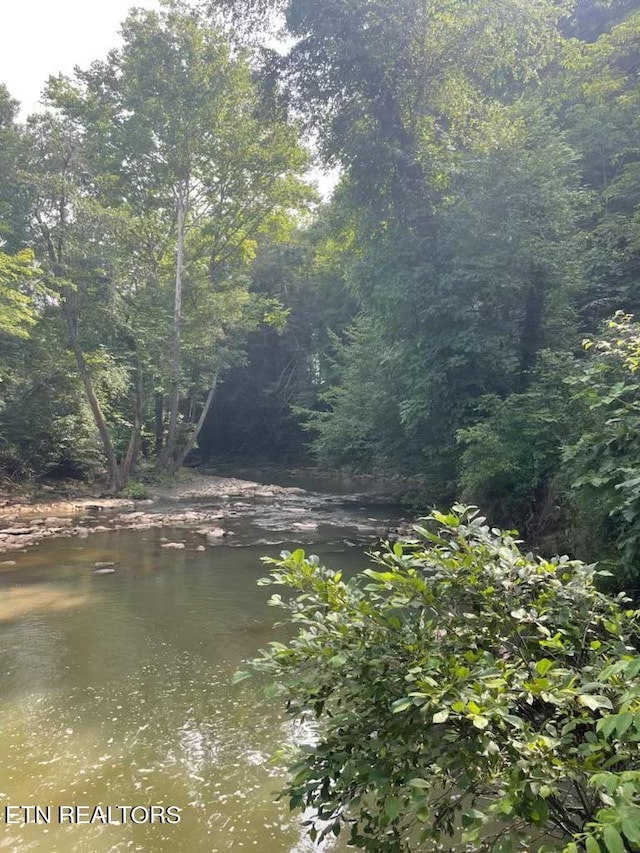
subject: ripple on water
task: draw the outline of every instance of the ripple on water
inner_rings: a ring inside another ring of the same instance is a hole
[[[6,614],[20,602],[11,619],[0,620],[0,792],[3,802],[19,805],[177,805],[183,809],[181,825],[12,826],[0,836],[0,849],[20,853],[111,853],[122,850],[143,850],[147,853],[209,853],[257,849],[264,853],[305,853],[314,847],[303,838],[299,820],[273,798],[283,781],[283,770],[268,759],[286,741],[297,743],[313,739],[313,728],[295,726],[283,716],[278,704],[265,701],[252,681],[232,686],[229,679],[239,663],[275,637],[271,627],[274,613],[267,605],[269,591],[254,582],[265,572],[258,560],[263,547],[241,549],[222,546],[206,553],[159,554],[158,542],[127,531],[117,535],[96,534],[94,547],[81,552],[68,540],[53,542],[10,575],[0,575],[0,598]],[[97,578],[91,570],[96,559],[118,562],[117,574]]]

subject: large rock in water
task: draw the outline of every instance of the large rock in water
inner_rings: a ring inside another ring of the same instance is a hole
[[[162,545],[161,544],[161,548],[168,549],[175,549],[173,550],[184,549],[186,547],[184,543],[173,542],[169,542]]]

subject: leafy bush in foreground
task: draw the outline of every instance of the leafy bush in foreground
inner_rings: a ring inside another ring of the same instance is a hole
[[[637,652],[640,611],[632,610],[624,595],[612,600],[596,590],[594,568],[564,557],[549,561],[521,552],[513,535],[489,527],[475,511],[456,506],[448,516],[435,512],[415,528],[417,537],[373,556],[374,567],[347,582],[300,551],[266,562],[272,566],[270,583],[294,590],[296,597],[272,598],[299,632],[288,644],[274,643],[251,667],[271,676],[294,717],[319,719],[317,742],[299,749],[291,765],[291,780],[286,791],[292,808],[310,808],[316,816],[307,822],[311,838],[350,827],[352,844],[369,851],[553,851],[598,853],[640,850],[640,657]]]

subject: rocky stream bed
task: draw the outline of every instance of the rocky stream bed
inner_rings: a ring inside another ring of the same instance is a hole
[[[178,550],[193,548],[203,551],[217,545],[278,544],[278,534],[287,533],[288,542],[293,532],[303,543],[322,527],[335,527],[347,534],[347,544],[356,546],[410,532],[410,525],[400,516],[391,496],[365,494],[335,495],[312,492],[294,486],[264,485],[248,480],[190,473],[173,486],[151,488],[147,499],[135,500],[86,496],[43,503],[22,503],[4,506],[0,511],[0,555],[23,551],[52,537],[73,537],[86,538],[93,534],[117,529],[138,530],[165,528],[173,533],[161,547]],[[98,572],[114,571],[110,565],[95,565]],[[181,539],[175,532],[188,531],[190,536]],[[12,560],[6,558],[0,565],[13,565]],[[246,535],[248,521],[253,535]],[[363,510],[370,512],[363,518]]]

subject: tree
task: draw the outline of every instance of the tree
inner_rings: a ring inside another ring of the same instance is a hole
[[[513,535],[491,528],[477,512],[456,506],[449,514],[434,512],[415,529],[416,536],[373,555],[373,567],[349,581],[300,551],[264,561],[273,568],[268,582],[295,594],[273,597],[271,603],[283,610],[295,636],[287,643],[274,642],[252,668],[270,677],[266,690],[286,700],[288,713],[301,720],[319,719],[316,739],[290,756],[291,780],[285,792],[293,808],[309,809],[308,828],[311,839],[350,828],[353,845],[376,853],[413,850],[542,851],[562,850],[566,853],[633,850],[640,841],[639,781],[637,767],[640,615],[623,595],[614,600],[597,591],[595,569],[564,557],[548,560],[523,553]]]
[[[337,237],[336,209],[332,204],[316,212],[313,222],[300,228],[284,243],[262,240],[250,269],[252,293],[261,309],[262,323],[247,337],[246,360],[227,373],[221,384],[212,416],[205,426],[200,445],[203,456],[222,454],[287,462],[306,460],[306,435],[301,426],[299,412],[313,410],[318,404],[318,393],[334,380],[334,341],[340,338],[358,307],[344,284],[342,260],[348,241],[345,233]]]
[[[549,81],[549,101],[554,103],[567,130],[567,138],[579,156],[583,185],[589,194],[581,225],[586,238],[587,284],[578,300],[585,327],[591,333],[618,309],[636,313],[638,306],[637,280],[640,269],[640,222],[637,205],[638,192],[640,188],[640,160],[637,147],[638,117],[640,108],[639,61],[637,34],[640,23],[640,12],[621,4],[626,13],[618,23],[591,44],[573,40],[566,43],[563,59],[563,71]]]
[[[117,339],[123,327],[118,321],[112,281],[108,271],[114,247],[105,238],[106,216],[97,199],[96,189],[86,165],[81,129],[71,120],[49,113],[30,117],[25,133],[18,180],[29,202],[30,233],[45,280],[61,312],[79,376],[101,440],[107,464],[108,484],[111,491],[120,489],[128,476],[127,462],[121,466],[105,407],[105,399],[101,400],[94,373],[117,375],[117,368],[106,346],[111,335]]]
[[[89,70],[77,73],[76,82],[52,81],[51,94],[57,107],[82,122],[95,167],[108,178],[107,192],[112,205],[123,207],[145,226],[141,241],[150,228],[155,232],[156,278],[163,289],[172,269],[173,287],[170,359],[162,353],[160,383],[168,382],[169,412],[168,430],[160,461],[162,466],[176,466],[196,439],[225,365],[216,347],[202,348],[197,393],[207,395],[197,420],[181,443],[178,429],[185,377],[184,356],[185,310],[192,309],[191,329],[202,329],[198,316],[219,327],[229,326],[230,317],[216,317],[203,310],[207,287],[219,294],[218,308],[224,303],[224,294],[236,289],[236,306],[247,286],[243,268],[252,256],[259,234],[285,234],[293,212],[305,205],[309,190],[297,175],[306,166],[307,156],[297,144],[297,128],[288,123],[275,102],[262,101],[245,55],[234,55],[229,45],[200,12],[174,3],[160,13],[134,10],[122,27],[124,48],[112,51],[107,61],[94,63]]]
[[[489,151],[460,155],[460,171],[452,178],[447,202],[435,208],[432,220],[437,239],[420,229],[408,229],[390,222],[380,233],[356,231],[355,248],[348,260],[344,278],[357,296],[360,311],[351,345],[340,353],[343,372],[340,385],[326,397],[330,409],[315,419],[320,434],[316,446],[323,459],[339,461],[347,447],[361,464],[418,469],[431,481],[442,481],[445,495],[455,481],[459,454],[453,441],[456,430],[474,422],[477,402],[487,393],[502,397],[513,391],[525,391],[540,348],[570,348],[575,331],[570,302],[580,282],[579,243],[575,238],[577,189],[572,153],[538,104],[522,103],[509,111],[510,132]],[[351,440],[352,428],[360,435],[356,447]]]
[[[35,274],[32,251],[23,250],[12,257],[0,251],[0,334],[9,335],[23,338],[28,336],[29,327],[35,324],[33,300],[32,295],[25,287]]]
[[[17,119],[19,104],[12,98],[4,85],[0,83],[0,245],[8,254],[13,254],[24,249],[27,223],[26,199],[19,182],[15,181],[21,147],[21,134]]]
[[[342,277],[359,305],[350,346],[341,350],[341,385],[324,396],[325,411],[311,420],[320,433],[315,447],[325,461],[341,464],[348,452],[354,464],[405,470],[411,466],[449,490],[456,477],[455,430],[471,422],[476,401],[486,393],[504,395],[525,383],[538,349],[546,345],[555,321],[567,312],[557,306],[561,289],[567,294],[577,279],[572,233],[574,193],[571,152],[545,109],[529,94],[559,51],[557,3],[473,2],[462,8],[404,0],[400,3],[291,0],[280,5],[295,43],[281,62],[281,73],[291,98],[319,137],[324,160],[341,165],[345,174],[337,203],[350,209],[353,234]]]

